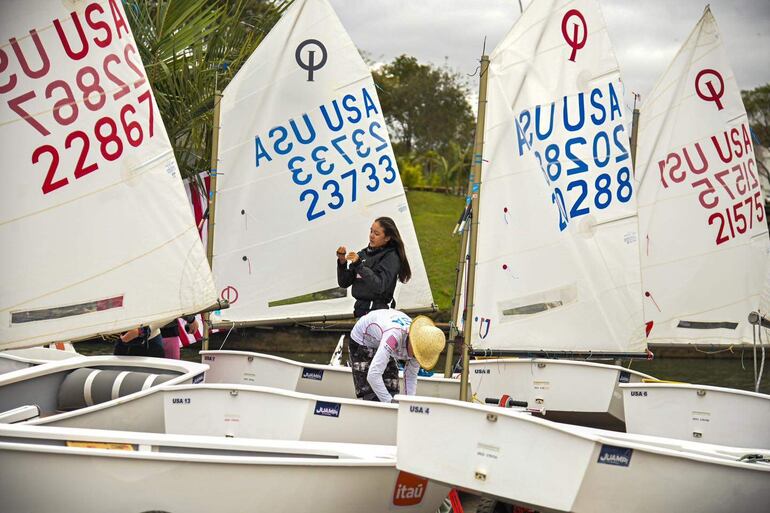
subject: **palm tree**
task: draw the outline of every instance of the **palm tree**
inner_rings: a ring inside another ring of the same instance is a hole
[[[444,161],[443,176],[444,185],[454,193],[464,194],[467,185],[468,175],[471,165],[471,159],[472,145],[466,145],[462,148],[456,141],[452,141],[447,145],[446,158],[442,157]]]
[[[464,192],[470,167],[471,146],[461,147],[456,141],[450,141],[442,153],[434,150],[428,150],[414,159],[418,163],[422,165],[427,183],[433,186],[439,186],[450,192]]]
[[[215,92],[224,88],[269,31],[292,0],[132,0],[126,3],[126,11],[162,117],[183,176],[190,177],[208,169],[211,150],[212,116]]]

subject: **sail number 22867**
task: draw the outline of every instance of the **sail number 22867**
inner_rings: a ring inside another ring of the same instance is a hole
[[[32,154],[32,164],[39,164],[46,155],[50,157],[48,168],[41,188],[44,195],[70,184],[68,175],[78,179],[99,169],[98,156],[109,162],[115,161],[121,157],[126,146],[139,147],[146,136],[151,138],[154,134],[153,124],[154,118],[151,94],[149,88],[137,97],[138,103],[137,107],[130,103],[126,103],[121,109],[118,121],[108,116],[99,118],[94,125],[92,131],[75,130],[67,135],[64,141],[64,151],[76,151],[78,156],[74,169],[69,173],[58,173],[60,160],[59,149],[51,144],[45,144],[35,149]],[[143,128],[140,122],[133,118],[137,115],[137,108],[145,108],[148,115],[137,116],[147,120],[147,126]],[[98,151],[96,160],[91,151],[92,140],[95,147],[94,152]]]

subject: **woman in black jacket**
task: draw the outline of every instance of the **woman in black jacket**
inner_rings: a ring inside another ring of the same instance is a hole
[[[369,246],[356,253],[352,251],[348,253],[346,247],[342,246],[337,249],[337,273],[339,286],[345,288],[352,286],[352,294],[356,301],[354,305],[354,316],[358,318],[373,310],[392,308],[396,307],[393,295],[396,285],[396,280],[406,283],[411,278],[411,272],[401,236],[393,220],[387,216],[375,219],[370,229]]]

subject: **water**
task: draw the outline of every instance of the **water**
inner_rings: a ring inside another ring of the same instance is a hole
[[[727,359],[679,358],[664,358],[651,361],[635,362],[630,366],[634,369],[662,379],[726,387],[754,391],[754,369],[751,351],[746,351],[743,360],[739,358]],[[770,354],[768,354],[763,378],[759,391],[766,394],[770,394],[770,361]],[[756,365],[759,369],[759,361]]]
[[[660,358],[650,361],[635,361],[623,365],[648,374],[660,379],[733,388],[754,391],[754,372],[752,352],[747,350],[742,358]],[[288,352],[260,351],[300,362],[328,364],[333,351],[325,349],[326,345],[318,351]],[[112,344],[107,342],[83,342],[76,345],[77,351],[85,355],[112,354]],[[200,345],[196,344],[188,348],[183,348],[181,354],[183,360],[201,362],[199,354]],[[767,355],[765,377],[761,382],[760,392],[770,395],[770,351]],[[443,375],[444,361],[443,354],[435,370]],[[226,345],[225,349],[236,349]],[[346,352],[342,359],[347,360]]]

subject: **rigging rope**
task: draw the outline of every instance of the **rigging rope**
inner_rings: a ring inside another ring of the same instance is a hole
[[[219,350],[223,350],[222,349],[224,346],[228,337],[229,337],[235,326],[235,321],[233,321],[232,324],[231,328],[228,331],[221,345],[220,346]]]
[[[758,394],[759,390],[761,381],[764,370],[765,358],[765,350],[764,343],[762,339],[762,328],[761,324],[757,325],[759,342],[761,349],[762,356],[761,357],[761,362],[758,375],[756,381],[755,390]]]

